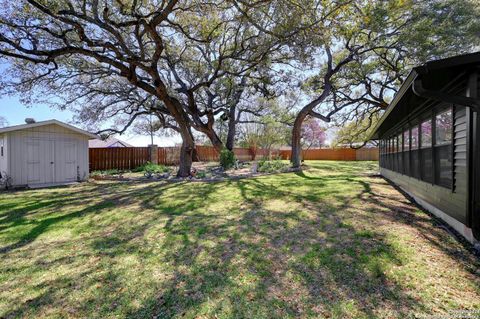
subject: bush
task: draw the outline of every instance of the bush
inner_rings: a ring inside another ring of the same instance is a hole
[[[258,171],[261,172],[266,173],[279,172],[284,170],[288,165],[288,164],[280,160],[272,160],[268,161],[264,159],[263,159],[258,162]]]
[[[206,178],[207,175],[205,171],[199,171],[196,176],[196,178],[202,179]]]
[[[224,170],[230,169],[230,168],[234,167],[236,159],[235,158],[234,152],[227,149],[222,149],[222,150],[220,153],[220,164]]]
[[[139,172],[158,173],[163,173],[171,171],[169,170],[171,169],[163,165],[154,164],[150,162],[148,162],[134,169],[133,172]]]

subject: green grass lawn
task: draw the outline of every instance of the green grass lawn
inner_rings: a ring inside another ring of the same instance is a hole
[[[335,162],[317,161],[306,163],[311,167],[303,173],[290,173],[219,183],[151,183],[97,182],[74,186],[0,194],[0,317],[107,318],[401,318],[443,313],[456,309],[480,310],[480,262],[438,222],[419,210],[384,180],[376,175],[377,165],[372,162]]]

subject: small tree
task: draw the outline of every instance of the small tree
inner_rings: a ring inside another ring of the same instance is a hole
[[[306,158],[305,157],[305,152],[309,150],[312,147],[317,147],[319,148],[325,145],[326,136],[325,129],[322,127],[317,119],[310,117],[303,122],[301,136],[302,152],[302,159]]]
[[[220,155],[220,164],[222,167],[222,168],[226,170],[232,168],[235,164],[235,156],[234,152],[225,148],[221,150]]]
[[[314,118],[310,117],[305,120],[302,126],[302,149],[309,149],[312,147],[317,147],[319,148],[325,145],[326,138],[326,134],[325,129],[321,126],[320,121]]]
[[[133,132],[137,134],[150,137],[150,144],[153,145],[154,143],[154,136],[160,135],[160,134],[165,132],[161,123],[157,118],[157,120],[150,114],[138,119],[133,128]]]
[[[260,98],[255,101],[259,106],[258,108],[259,112],[254,114],[246,112],[241,119],[239,133],[239,145],[250,148],[254,159],[258,148],[266,149],[268,152],[268,157],[271,157],[271,151],[274,146],[279,146],[287,144],[290,133],[290,128],[292,120],[292,116],[290,112],[290,101],[278,98],[267,100]]]
[[[267,150],[267,156],[270,160],[272,157],[272,151],[273,147],[277,146],[281,146],[287,142],[288,128],[287,126],[279,122],[274,118],[270,116],[263,119],[264,123],[260,131],[259,140],[258,138],[259,145],[262,149]]]

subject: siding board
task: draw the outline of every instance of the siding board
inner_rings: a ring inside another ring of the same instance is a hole
[[[405,190],[414,194],[423,200],[431,204],[462,223],[466,224],[466,197],[464,192],[453,192],[449,189],[427,183],[408,176],[397,173],[381,167],[381,174],[390,180],[391,180]]]

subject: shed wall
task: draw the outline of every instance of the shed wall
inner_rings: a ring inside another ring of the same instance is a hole
[[[28,154],[34,152],[39,152],[39,156],[43,162],[50,162],[52,157],[55,162],[55,173],[53,183],[59,183],[66,182],[65,177],[65,166],[59,164],[72,159],[72,165],[78,166],[78,174],[81,180],[88,178],[88,137],[65,128],[58,125],[53,124],[33,128],[10,132],[10,151],[9,149],[10,171],[14,185],[21,185],[34,184],[35,182],[28,181],[28,171],[33,169],[27,165]],[[46,141],[53,141],[57,147],[43,149],[46,144],[41,144],[33,148],[26,143],[33,140]],[[64,146],[66,145],[75,145],[68,151]],[[39,174],[44,174],[43,168],[40,168]]]
[[[0,171],[1,173],[5,172],[5,173],[9,174],[8,169],[8,142],[7,144],[8,139],[8,135],[6,134],[0,134]],[[3,148],[3,155],[2,157],[1,150],[2,146]]]

